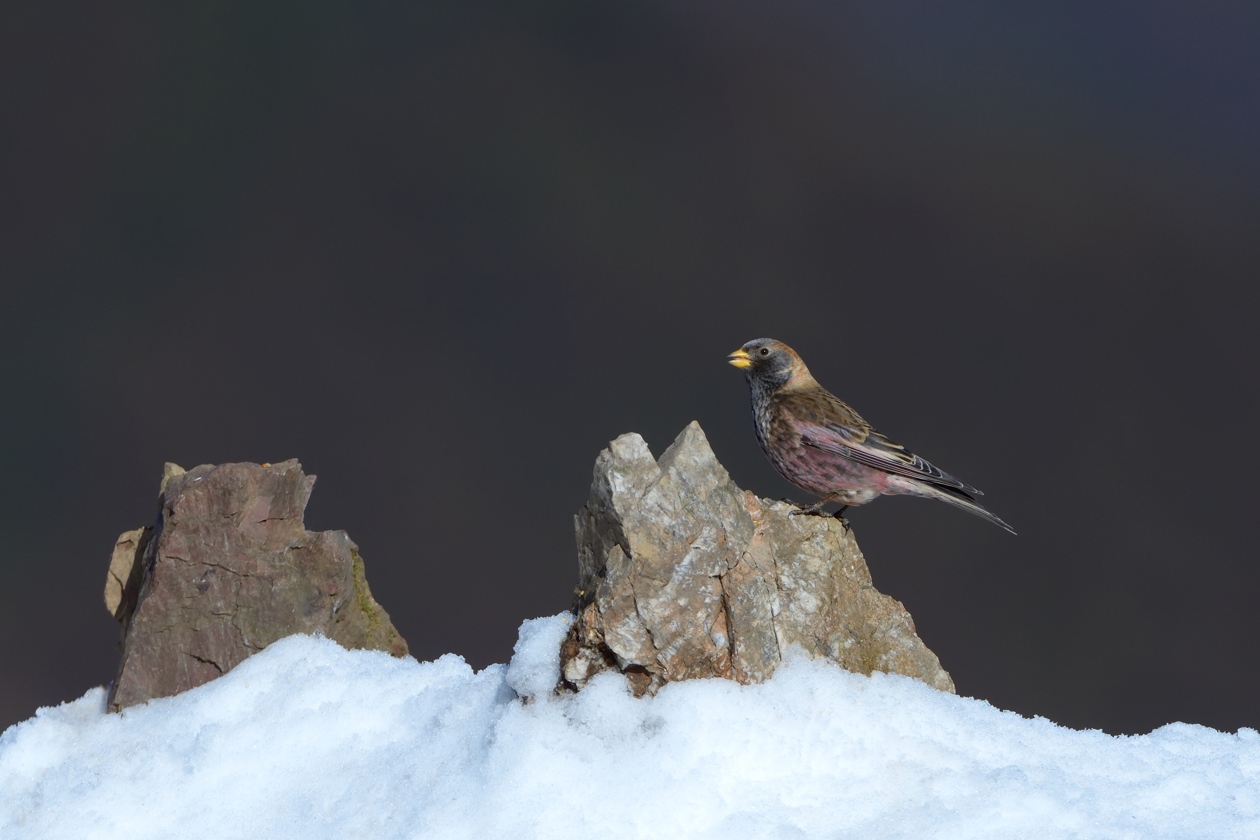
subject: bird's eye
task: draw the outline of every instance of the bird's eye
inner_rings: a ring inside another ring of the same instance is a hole
[[[769,349],[764,347],[760,349],[760,353],[763,357],[769,354]]]

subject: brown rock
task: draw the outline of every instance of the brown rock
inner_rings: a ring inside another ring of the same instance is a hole
[[[242,464],[204,465],[187,472],[168,463],[163,479],[159,520],[154,528],[127,532],[117,541],[106,586],[106,606],[124,625],[122,658],[108,701],[111,711],[187,690],[219,676],[274,641],[295,633],[321,633],[348,648],[381,649],[399,657],[407,654],[407,645],[369,591],[358,549],[344,531],[306,532],[302,517],[314,483],[295,459],[272,465]]]
[[[576,619],[561,651],[563,685],[577,690],[601,670],[614,669],[626,674],[637,694],[653,693],[666,682],[701,677],[725,677],[746,683],[763,681],[775,671],[787,647],[795,645],[861,674],[882,671],[916,677],[941,690],[954,692],[952,680],[916,634],[911,617],[900,602],[877,591],[851,530],[842,521],[826,516],[790,516],[792,505],[760,498],[737,487],[715,457],[698,423],[691,423],[657,461],[638,434],[622,435],[598,456],[588,505],[575,517],[579,557],[579,583],[575,598]]]

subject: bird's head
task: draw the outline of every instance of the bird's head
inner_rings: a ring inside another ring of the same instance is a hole
[[[799,355],[785,344],[774,339],[762,338],[749,341],[728,356],[728,363],[744,371],[750,383],[768,389],[779,388],[791,382],[797,382],[812,378]]]

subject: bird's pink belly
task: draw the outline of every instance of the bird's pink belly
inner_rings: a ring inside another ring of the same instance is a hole
[[[789,482],[818,497],[837,495],[850,504],[862,504],[888,491],[888,473],[855,462],[846,458],[808,446],[801,446],[793,449],[780,458],[771,457],[772,464]]]

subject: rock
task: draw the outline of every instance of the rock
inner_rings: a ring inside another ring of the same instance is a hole
[[[639,434],[622,435],[597,457],[588,505],[575,516],[579,566],[573,624],[561,647],[562,687],[576,691],[598,672],[613,669],[626,675],[637,695],[653,693],[668,681],[721,676],[746,684],[770,678],[791,644],[864,675],[876,670],[915,677],[943,691],[954,692],[952,680],[916,634],[912,618],[900,602],[877,591],[852,532],[841,520],[826,516],[790,516],[792,505],[760,498],[737,487],[715,457],[699,425],[693,421],[656,461]]]
[[[124,632],[134,609],[143,567],[141,559],[153,530],[150,526],[122,533],[117,540],[112,555],[104,592],[105,606],[114,617],[124,624]]]
[[[304,474],[297,460],[268,465],[242,463],[200,466],[187,472],[169,463],[163,477],[158,521],[153,528],[126,532],[116,543],[106,587],[106,606],[123,624],[122,656],[107,705],[111,711],[184,691],[219,676],[274,641],[295,633],[321,633],[346,647],[382,650],[397,656],[406,656],[407,646],[369,590],[358,548],[344,531],[306,532],[302,518],[315,478]]]

